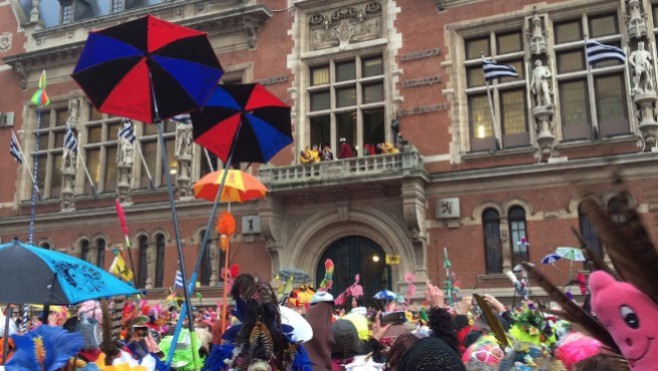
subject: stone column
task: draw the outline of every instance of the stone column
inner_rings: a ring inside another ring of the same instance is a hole
[[[532,113],[534,121],[534,131],[536,143],[539,153],[540,160],[545,163],[551,157],[555,143],[555,135],[552,121],[554,113],[552,82],[553,76],[549,68],[549,58],[547,52],[547,43],[546,32],[542,19],[535,13],[528,26],[527,30],[530,53],[531,72],[530,91],[533,95],[532,106]]]
[[[635,106],[636,116],[639,122],[637,129],[644,143],[644,151],[650,151],[657,143],[658,124],[656,120],[656,102],[657,98],[655,86],[655,69],[653,57],[650,51],[646,15],[643,11],[641,0],[629,0],[625,9],[627,28],[629,39],[628,47],[631,51],[628,56],[629,68],[632,81],[632,96]]]
[[[193,151],[193,147],[192,128],[191,124],[178,122],[176,128],[176,150],[175,154],[177,161],[177,169],[176,184],[179,196],[179,198],[183,199],[192,197],[191,186]]]
[[[68,166],[62,165],[62,176],[60,197],[61,201],[61,211],[66,212],[74,211],[75,209],[74,201],[75,187],[75,181],[76,171],[75,166]]]

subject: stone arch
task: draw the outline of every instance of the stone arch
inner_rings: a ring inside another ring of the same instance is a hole
[[[315,280],[315,269],[319,260],[330,245],[341,237],[356,235],[368,238],[377,244],[389,255],[400,255],[400,265],[393,265],[391,275],[394,280],[402,281],[402,272],[414,271],[415,265],[415,258],[412,244],[410,238],[404,233],[406,229],[403,223],[378,210],[368,209],[370,210],[350,210],[348,220],[342,220],[338,214],[329,212],[314,215],[299,226],[291,236],[288,244],[293,248],[285,253],[284,264],[288,263],[309,273]]]
[[[603,207],[604,205],[607,208],[610,201],[612,199],[619,196],[619,192],[611,191],[604,193],[601,197]],[[628,206],[632,208],[637,207],[638,203],[637,200],[633,194],[629,192],[628,191],[626,195],[628,198],[629,204]]]
[[[531,203],[523,199],[519,198],[513,198],[508,200],[503,203],[503,207],[505,216],[509,213],[510,208],[517,206],[521,207],[525,210],[526,214],[526,218],[535,214],[534,208]]]
[[[103,232],[92,235],[94,236],[90,238],[90,262],[95,265],[99,266],[104,270],[105,261],[105,257],[104,253],[107,252],[110,247],[110,241],[109,237],[106,233]],[[99,240],[102,240],[103,254],[99,256]]]
[[[577,195],[571,198],[569,202],[568,208],[567,210],[570,217],[574,218],[578,218],[578,209],[583,199],[587,196],[593,196],[597,203],[604,207],[607,203],[604,204],[603,199],[597,195],[589,194],[580,194],[582,195]]]
[[[47,245],[49,250],[51,250],[55,249],[55,247],[51,238],[42,238],[38,240],[38,241],[35,245],[35,246],[42,247]]]
[[[503,208],[499,203],[491,201],[487,201],[476,205],[473,209],[472,220],[479,224],[483,223],[482,222],[482,215],[484,211],[489,208],[495,209],[499,214],[501,218],[507,215],[506,209]]]
[[[91,246],[92,240],[90,236],[86,234],[80,234],[75,240],[71,249],[72,253],[75,257],[81,257],[82,247],[82,245],[83,241],[87,241],[89,249],[90,249],[88,253],[89,254],[91,250]]]

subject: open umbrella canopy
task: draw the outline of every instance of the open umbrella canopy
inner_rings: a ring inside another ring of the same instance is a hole
[[[99,111],[115,115],[128,117],[151,124],[157,119],[165,119],[181,113],[192,111],[202,106],[219,80],[223,72],[219,62],[207,37],[206,33],[177,25],[149,15],[131,21],[90,33],[72,76]]]
[[[541,263],[544,264],[552,264],[556,262],[562,258],[561,256],[556,253],[549,253],[541,259]]]
[[[215,154],[225,163],[232,152],[232,162],[249,162],[266,163],[283,148],[292,142],[290,107],[260,85],[256,83],[249,84],[228,84],[218,85],[211,93],[205,106],[199,111],[190,113],[193,126],[193,134],[196,142]]]
[[[251,174],[238,170],[230,169],[227,174],[225,185],[220,198],[220,202],[246,202],[252,200],[264,198],[268,190],[262,183]],[[224,170],[220,170],[207,174],[193,185],[194,194],[195,198],[204,199],[213,202],[219,189]]]
[[[282,268],[278,273],[279,278],[283,281],[287,281],[291,276],[293,279],[293,283],[305,283],[310,281],[311,279],[309,274],[302,270],[297,268]]]
[[[555,252],[559,256],[565,259],[573,261],[586,261],[585,257],[581,249],[572,247],[558,247]]]
[[[372,297],[375,299],[392,301],[393,300],[401,300],[401,299],[400,295],[396,293],[389,290],[383,290],[378,292]]]
[[[37,247],[15,240],[9,243],[0,245],[0,276],[2,280],[0,287],[0,302],[9,303],[34,303],[64,305],[76,304],[88,300],[123,295],[133,295],[138,294],[137,290],[105,271],[85,261],[66,254]]]

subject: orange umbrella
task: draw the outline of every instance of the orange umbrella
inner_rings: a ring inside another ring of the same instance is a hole
[[[244,202],[252,200],[264,198],[268,190],[261,182],[252,175],[239,170],[230,169],[227,174],[224,188],[220,200],[222,202]],[[214,201],[222,180],[224,169],[207,174],[193,185],[194,194],[196,199],[205,199],[210,201]]]

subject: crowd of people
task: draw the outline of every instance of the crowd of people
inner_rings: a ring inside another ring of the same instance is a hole
[[[300,152],[300,156],[299,159],[302,164],[309,164],[318,163],[324,161],[331,161],[335,159],[343,159],[352,158],[357,155],[357,149],[351,144],[347,142],[346,138],[340,138],[340,144],[338,153],[335,158],[331,148],[327,143],[320,147],[316,144],[310,147],[308,146]],[[369,156],[381,154],[390,154],[399,153],[399,149],[391,143],[386,142],[382,142],[375,145],[371,143],[365,143],[363,150],[363,156]]]
[[[34,364],[53,361],[42,369],[51,370],[195,370],[192,352],[196,352],[204,370],[308,370],[331,371],[354,370],[605,370],[628,369],[626,365],[599,341],[578,331],[565,320],[541,310],[529,299],[520,297],[516,306],[508,307],[491,295],[482,296],[495,318],[487,317],[470,296],[449,303],[443,290],[429,283],[424,293],[424,301],[413,304],[408,299],[370,300],[371,307],[359,306],[366,298],[354,296],[349,303],[338,301],[326,287],[315,291],[311,286],[303,285],[289,292],[273,282],[264,282],[249,274],[241,274],[234,280],[230,293],[232,305],[227,328],[222,328],[219,308],[195,308],[196,342],[190,341],[190,332],[184,329],[175,346],[172,337],[183,300],[174,294],[160,302],[132,299],[115,300],[111,303],[92,301],[86,302],[76,308],[56,307],[50,312],[47,325],[42,325],[36,310],[26,327],[27,332],[21,336],[21,316],[10,320],[7,369],[31,370]],[[35,351],[39,344],[59,356],[56,363],[52,357],[39,361]],[[507,336],[516,343],[506,346],[501,344],[495,331],[501,325]],[[173,359],[168,367],[165,361],[173,346]],[[0,318],[2,330],[6,319]]]

